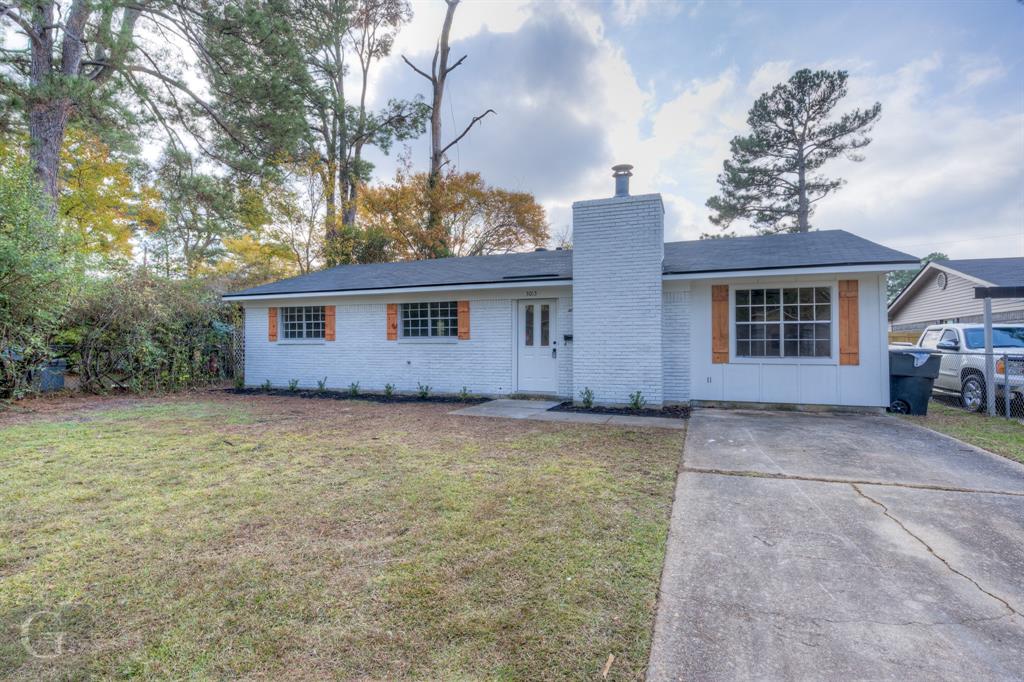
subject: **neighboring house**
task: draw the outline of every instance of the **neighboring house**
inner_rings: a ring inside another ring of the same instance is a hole
[[[888,316],[892,331],[919,331],[930,325],[949,323],[983,323],[983,300],[974,298],[974,287],[1009,286],[1024,286],[1024,258],[1006,258],[932,261],[928,263],[890,304]],[[1013,322],[1024,321],[1024,299],[992,299],[993,322]]]
[[[437,392],[469,391],[481,395],[531,394],[573,398],[589,387],[597,404],[625,404],[638,389],[651,405],[697,401],[810,404],[883,407],[889,404],[885,272],[915,267],[919,260],[840,230],[664,244],[663,205],[660,194],[628,195],[628,176],[618,172],[616,196],[573,204],[573,249],[392,263],[342,266],[230,294],[245,310],[245,384],[285,386],[292,380],[311,388],[320,380],[337,389],[358,381],[363,390],[382,390],[387,383],[406,393],[424,383]]]

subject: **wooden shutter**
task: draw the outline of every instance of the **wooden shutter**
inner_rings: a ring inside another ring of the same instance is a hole
[[[859,365],[859,282],[855,280],[840,280],[838,284],[839,292],[839,343],[840,365]]]
[[[398,304],[390,303],[387,306],[387,340],[397,340],[398,336]]]
[[[278,308],[274,307],[268,307],[268,341],[272,342],[276,342],[278,337]]]
[[[325,341],[332,342],[336,340],[336,307],[332,305],[333,306],[325,306]]]
[[[729,363],[729,285],[712,285],[712,361],[714,364]]]
[[[457,305],[458,323],[458,337],[461,341],[470,339],[470,306],[469,301],[458,301]]]

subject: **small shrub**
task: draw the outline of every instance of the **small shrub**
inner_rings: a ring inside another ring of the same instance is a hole
[[[326,376],[321,379],[317,381],[317,388],[318,392],[325,392],[326,388],[327,377]]]
[[[469,400],[473,397],[467,386],[463,386],[459,394],[459,398],[464,402]]]
[[[644,408],[647,402],[643,396],[641,391],[638,390],[630,394],[630,400],[629,405],[631,409],[640,410]]]
[[[245,385],[244,376],[240,374],[236,374],[234,378],[234,386],[236,390],[244,389]]]
[[[272,386],[271,382],[268,378],[262,385],[262,390],[268,392],[272,390]]]
[[[580,393],[580,403],[584,408],[589,409],[593,407],[594,397],[594,393],[589,387],[585,387]]]
[[[432,387],[428,385],[424,384],[418,382],[418,389],[417,394],[420,399],[427,399],[431,393]]]
[[[385,397],[389,399],[393,397],[395,389],[394,385],[390,383],[386,383],[384,389],[384,393]]]
[[[288,390],[291,392],[295,392],[298,390],[299,380],[297,379],[290,379],[288,382]]]
[[[354,397],[359,395],[359,387],[360,385],[358,381],[350,383],[348,390],[349,395]]]

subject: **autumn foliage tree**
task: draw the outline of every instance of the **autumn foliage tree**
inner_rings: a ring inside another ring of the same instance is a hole
[[[400,171],[393,182],[365,189],[361,201],[361,227],[371,239],[385,237],[391,259],[422,259],[443,256],[472,256],[520,251],[545,244],[549,238],[549,228],[544,211],[531,194],[506,190],[489,186],[478,173],[447,173],[432,192],[429,174]],[[431,216],[437,207],[436,221],[432,227]]]

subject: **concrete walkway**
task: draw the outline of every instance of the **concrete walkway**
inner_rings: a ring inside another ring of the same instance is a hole
[[[452,414],[470,416],[515,419],[526,419],[552,422],[606,424],[620,426],[665,428],[670,429],[686,429],[686,420],[663,417],[650,417],[580,413],[565,411],[551,412],[550,408],[560,405],[559,401],[507,399],[498,399],[477,405],[453,411]]]
[[[648,680],[819,679],[1021,679],[1024,658],[1024,467],[893,417],[698,410],[691,417],[673,510],[648,676]]]

